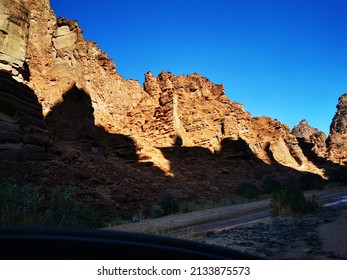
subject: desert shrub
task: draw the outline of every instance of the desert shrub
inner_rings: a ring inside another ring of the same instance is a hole
[[[321,206],[322,205],[313,198],[312,198],[308,200],[306,200],[305,206],[303,210],[303,212],[311,212],[319,210]]]
[[[167,193],[163,195],[160,200],[160,205],[164,211],[164,215],[168,215],[173,214],[179,211],[179,205],[177,200],[172,194],[168,193]]]
[[[308,190],[319,189],[323,188],[324,182],[323,178],[317,174],[311,173],[305,173],[299,177],[298,181],[300,188],[304,191]]]
[[[263,193],[267,194],[272,193],[276,191],[281,187],[281,183],[275,178],[272,176],[265,176],[263,180],[261,185],[261,189]]]
[[[14,225],[21,226],[26,225],[49,226],[78,227],[87,227],[94,228],[98,227],[102,224],[100,215],[95,211],[85,207],[73,198],[73,188],[67,188],[63,190],[52,189],[45,194],[41,193],[38,188],[29,184],[17,184],[7,179],[2,175],[0,175],[0,225]]]
[[[308,201],[305,199],[303,191],[299,186],[292,184],[286,183],[272,195],[271,203],[272,215],[281,215],[285,216],[298,214],[304,212],[313,211],[319,208],[318,203],[313,199]]]
[[[47,195],[48,199],[46,205],[47,205],[46,216],[46,222],[44,223],[61,226],[76,227],[84,227],[95,228],[101,225],[101,218],[98,212],[90,208],[84,206],[73,198],[74,193],[74,189],[70,187],[60,190],[54,187]]]
[[[42,209],[42,201],[44,200],[44,196],[38,193],[36,189],[29,185],[18,185],[10,182],[3,178],[1,178],[0,189],[0,221],[1,225],[23,225],[38,224],[43,219],[44,209]]]
[[[160,205],[156,204],[154,205],[152,205],[149,210],[149,214],[150,218],[159,218],[163,216],[164,215],[164,211],[163,209]]]
[[[237,194],[238,194],[246,198],[251,199],[257,198],[259,195],[260,194],[258,189],[257,186],[252,183],[248,182],[244,182],[239,185],[237,189]]]
[[[285,184],[279,189],[273,193],[271,203],[272,213],[275,215],[291,215],[300,212],[300,211],[305,203],[305,198],[302,190],[298,186],[291,184]]]

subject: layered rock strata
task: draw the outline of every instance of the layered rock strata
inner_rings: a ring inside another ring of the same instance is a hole
[[[42,109],[33,91],[27,86],[15,80],[8,74],[0,71],[0,159],[33,159],[42,158],[49,145],[49,140],[47,128],[42,116]]]
[[[19,81],[22,81],[28,78],[28,70],[26,62],[29,31],[29,10],[25,7],[21,1],[11,0],[1,0],[0,5],[0,70],[11,74],[13,78]]]

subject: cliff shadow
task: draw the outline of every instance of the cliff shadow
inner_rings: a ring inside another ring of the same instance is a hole
[[[177,187],[175,193],[184,198],[184,192],[186,192],[186,197],[195,198],[203,197],[207,198],[220,197],[226,197],[234,195],[241,184],[247,182],[260,186],[265,177],[270,176],[276,177],[283,181],[298,177],[301,173],[291,168],[283,166],[276,162],[270,164],[266,164],[255,155],[243,139],[234,140],[227,138],[222,140],[220,151],[213,152],[206,148],[177,146],[160,148],[165,158],[170,161],[171,171],[174,175],[173,179]]]
[[[46,122],[50,132],[52,140],[60,142],[77,141],[82,141],[84,140],[92,142],[97,142],[94,121],[94,111],[90,97],[84,90],[80,89],[73,85],[62,97],[62,101],[56,105],[46,117]]]
[[[128,136],[122,134],[110,133],[103,127],[95,125],[94,111],[89,94],[74,84],[63,96],[61,102],[56,105],[46,117],[47,126],[51,136],[52,144],[49,151],[54,157],[55,167],[50,166],[50,177],[45,179],[46,185],[67,186],[74,186],[78,195],[78,199],[102,211],[107,217],[116,216],[118,212],[134,211],[141,203],[144,207],[159,200],[159,190],[170,184],[170,180],[161,169],[152,164],[139,162],[138,149],[135,140]]]
[[[34,91],[27,86],[13,79],[11,75],[0,70],[0,155],[1,159],[38,159],[44,157],[45,152],[48,144],[48,137],[47,128],[44,122],[42,114],[42,108]]]

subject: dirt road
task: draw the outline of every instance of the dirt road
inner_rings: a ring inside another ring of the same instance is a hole
[[[198,236],[210,231],[217,232],[226,229],[260,221],[270,218],[270,199],[265,200],[229,206],[186,213],[167,216],[156,219],[149,219],[134,223],[129,223],[107,228],[109,230],[136,232],[155,234],[161,234],[174,237],[183,237],[187,235],[194,236]],[[309,198],[313,197],[324,204],[331,203],[340,200],[343,196],[347,196],[347,189],[325,190],[305,193],[305,197]]]

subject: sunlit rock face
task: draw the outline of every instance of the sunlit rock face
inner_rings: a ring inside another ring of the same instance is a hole
[[[168,72],[162,72],[155,78],[149,71],[145,76],[143,90],[136,80],[125,80],[117,73],[115,63],[93,42],[85,40],[77,22],[62,18],[56,19],[48,0],[31,1],[18,1],[14,11],[21,11],[20,24],[11,34],[20,41],[22,53],[18,53],[18,57],[28,68],[28,84],[35,92],[42,107],[44,117],[51,116],[56,106],[63,103],[65,94],[74,86],[89,96],[93,110],[94,124],[103,128],[112,133],[120,133],[134,138],[140,146],[144,156],[155,158],[158,154],[157,166],[162,166],[167,164],[155,147],[182,146],[198,146],[206,148],[213,152],[219,151],[222,139],[229,138],[236,140],[241,139],[246,142],[253,153],[264,162],[269,164],[274,160],[278,163],[298,169],[312,169],[287,127],[279,122],[266,117],[252,118],[250,113],[246,112],[241,104],[229,100],[222,85],[217,85],[196,73],[186,76],[176,76]]]
[[[311,127],[306,120],[302,120],[298,125],[293,128],[292,133],[295,137],[299,138],[303,138],[308,141],[309,141],[310,138],[312,134],[314,134],[318,132],[318,129]]]
[[[22,81],[27,78],[28,72],[27,74],[26,56],[27,52],[26,49],[28,41],[29,13],[28,9],[23,5],[21,1],[11,0],[1,0],[0,5],[0,70],[11,74],[13,78],[19,81]]]
[[[140,100],[144,97],[145,93],[136,80],[125,80],[117,74],[114,62],[108,58],[107,54],[99,49],[96,43],[85,40],[77,22],[61,18],[57,20],[48,0],[30,0],[26,1],[12,0],[0,0],[0,70],[10,73],[17,80],[28,84],[35,92],[43,108],[43,115],[46,116],[58,103],[62,102],[63,95],[74,85],[83,90],[90,95],[95,112],[95,123],[112,128],[122,121],[123,115],[136,106]]]
[[[164,71],[155,76],[150,72],[146,73],[143,89],[136,80],[125,80],[117,73],[115,64],[95,43],[85,39],[77,22],[62,18],[57,19],[48,0],[0,0],[0,118],[0,168],[12,166],[11,172],[22,179],[44,187],[70,185],[76,187],[80,200],[103,210],[108,215],[114,215],[119,211],[132,210],[158,202],[167,191],[179,199],[186,200],[234,195],[238,186],[246,180],[259,186],[267,175],[282,179],[299,177],[302,170],[321,174],[322,170],[312,160],[311,150],[316,147],[325,156],[325,135],[303,124],[293,134],[287,125],[268,117],[254,117],[239,103],[229,100],[222,85],[215,84],[197,73],[177,76]],[[345,113],[339,109],[339,118],[334,123],[330,139],[329,154],[340,163],[340,156],[345,134],[343,117]],[[298,138],[305,139],[309,145],[302,148]],[[32,163],[31,159],[42,157],[43,161]],[[20,160],[3,162],[4,158]],[[338,107],[345,108],[345,100]]]
[[[343,164],[347,164],[347,94],[343,94],[338,100],[337,111],[332,121],[330,128],[330,133],[327,141],[328,145],[327,155],[329,159],[337,163]]]
[[[310,126],[306,120],[302,120],[298,125],[293,128],[292,133],[299,141],[304,142],[307,144],[311,144],[312,145],[307,145],[304,147],[310,147],[308,152],[313,152],[318,156],[323,158],[325,157],[326,149],[326,142],[327,138],[325,134],[317,129]]]
[[[141,146],[148,147],[141,150],[144,156],[148,156],[160,165],[161,159],[155,156],[154,147],[165,147],[176,145],[190,147],[197,146],[209,149],[212,153],[220,151],[223,139],[241,140],[246,142],[253,154],[267,164],[274,162],[300,170],[310,171],[320,173],[319,169],[309,162],[299,146],[296,137],[291,134],[288,126],[282,124],[278,121],[267,117],[252,118],[251,114],[245,111],[242,104],[235,102],[231,102],[225,94],[223,85],[217,85],[196,73],[185,76],[185,75],[176,76],[169,72],[162,72],[155,78],[152,73],[148,72],[145,77],[144,89],[149,94],[127,116],[127,120],[121,128],[123,134],[133,135]]]

